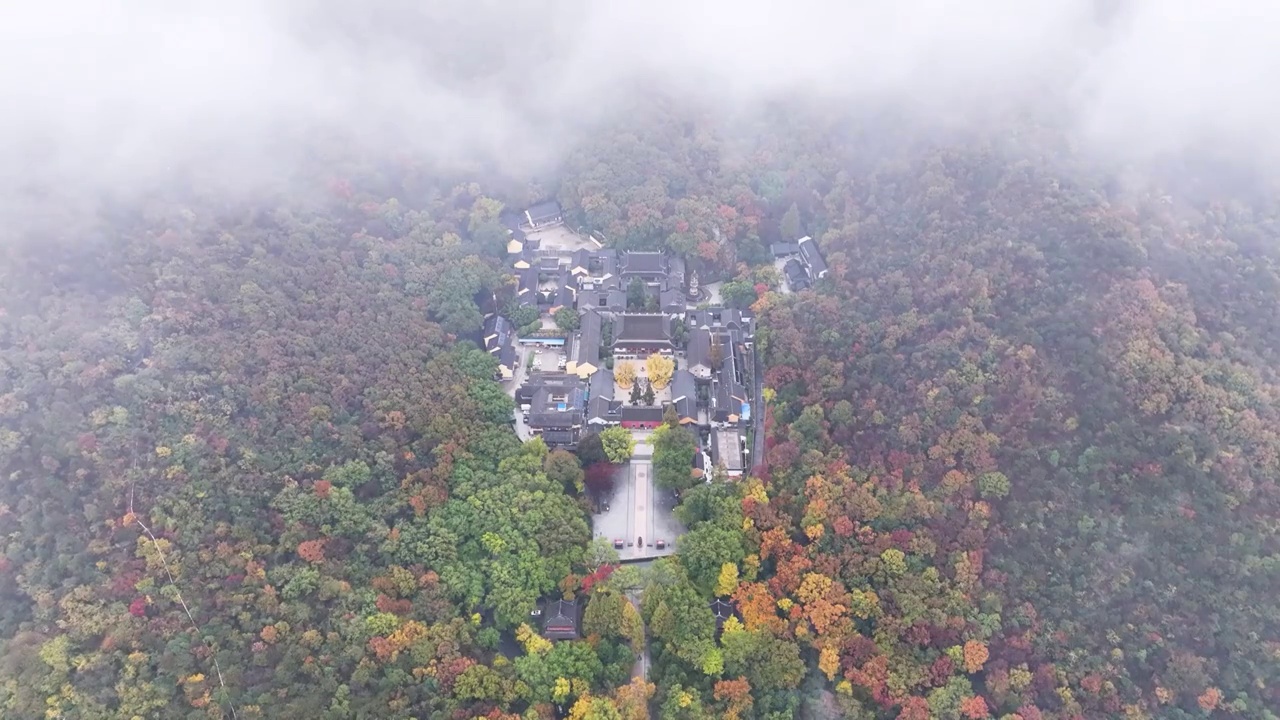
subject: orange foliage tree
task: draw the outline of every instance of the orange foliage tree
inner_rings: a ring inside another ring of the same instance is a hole
[[[305,560],[312,563],[318,563],[323,562],[325,558],[324,551],[324,540],[310,540],[299,543],[296,551],[300,557]]]
[[[983,697],[979,696],[976,696],[965,699],[961,704],[961,711],[965,717],[971,720],[981,720],[989,717],[989,710]]]
[[[717,701],[726,703],[723,717],[727,720],[736,720],[752,708],[753,700],[750,693],[751,689],[749,682],[744,678],[740,677],[736,679],[717,681],[714,686],[713,696]]]
[[[966,671],[970,673],[974,673],[979,671],[989,658],[989,651],[985,644],[976,640],[968,640],[963,647],[963,658]]]

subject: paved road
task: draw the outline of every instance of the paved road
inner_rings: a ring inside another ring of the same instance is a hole
[[[503,383],[503,388],[509,396],[514,397],[518,389],[524,383],[527,376],[526,363],[527,353],[532,351],[524,347],[517,347],[517,365],[512,378]],[[523,420],[523,414],[518,404],[513,411],[513,418],[514,428],[518,438],[522,441],[531,439],[532,433]]]
[[[777,271],[781,279],[779,290],[781,294],[787,295],[793,292],[787,279],[784,268],[788,258],[774,259],[773,266]]]

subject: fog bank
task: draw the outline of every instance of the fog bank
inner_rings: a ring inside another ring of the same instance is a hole
[[[177,168],[197,166],[236,189],[288,174],[311,146],[312,133],[341,132],[351,148],[373,158],[403,151],[450,166],[496,161],[516,172],[547,170],[584,129],[609,116],[636,81],[747,110],[780,95],[803,94],[844,114],[891,106],[912,113],[925,124],[990,123],[1010,113],[1036,112],[1064,123],[1085,148],[1127,162],[1200,148],[1268,169],[1280,158],[1280,45],[1270,41],[1280,23],[1280,5],[1262,0],[1226,0],[1214,4],[1182,0],[1019,0],[880,2],[820,0],[653,0],[643,3],[599,3],[582,0],[465,1],[207,0],[63,0],[45,3],[8,2],[0,16],[0,193],[12,200],[34,185],[80,195],[145,189]]]

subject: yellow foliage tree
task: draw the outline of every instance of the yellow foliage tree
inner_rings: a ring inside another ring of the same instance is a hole
[[[614,378],[617,385],[624,389],[630,389],[634,384],[636,377],[636,371],[634,365],[628,361],[619,361],[614,368]]]
[[[590,695],[583,695],[574,704],[568,716],[569,720],[617,720],[622,717],[612,701],[606,698],[591,697]]]
[[[713,677],[719,676],[724,670],[723,656],[721,652],[718,648],[711,648],[702,656],[702,670],[704,674]]]
[[[522,646],[528,655],[539,655],[550,651],[553,647],[551,642],[539,635],[531,628],[526,624],[521,624],[516,631],[516,639]]]
[[[716,596],[728,596],[734,593],[738,587],[739,573],[738,566],[734,563],[724,563],[721,568],[715,590]]]
[[[629,684],[619,687],[614,694],[614,699],[617,705],[622,720],[649,720],[648,703],[655,693],[656,688],[654,684],[646,682],[643,678],[635,677]]]
[[[866,591],[855,589],[849,595],[849,603],[852,614],[861,619],[866,619],[879,612],[879,603],[878,596],[871,590]]]
[[[796,593],[801,602],[808,604],[826,595],[832,589],[834,582],[830,577],[819,573],[806,573]]]
[[[571,691],[571,685],[568,679],[561,677],[557,677],[554,683],[552,694],[553,700],[558,703],[563,703],[569,698]]]
[[[388,636],[388,640],[396,650],[404,650],[420,639],[428,636],[428,629],[423,623],[413,620],[409,620],[404,623],[395,631]],[[550,643],[544,639],[543,642]]]
[[[818,667],[829,680],[833,680],[840,668],[839,661],[839,654],[835,649],[829,646],[825,646],[819,651]]]
[[[742,622],[735,617],[731,616],[724,621],[722,632],[722,637],[729,636],[745,630]]]
[[[674,375],[675,363],[673,359],[664,355],[652,354],[646,359],[646,369],[649,380],[655,390],[661,390],[669,385]]]
[[[632,603],[628,602],[622,605],[622,632],[629,640],[633,651],[638,654],[642,651],[644,644],[644,628],[642,619],[638,611]]]

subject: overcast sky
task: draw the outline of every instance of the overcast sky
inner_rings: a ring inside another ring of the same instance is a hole
[[[0,11],[0,192],[7,196],[33,178],[84,187],[129,187],[175,166],[198,163],[249,181],[258,170],[288,165],[304,143],[295,129],[314,126],[342,127],[374,155],[400,146],[439,160],[501,159],[519,166],[552,161],[579,128],[606,114],[628,80],[642,79],[747,108],[780,93],[806,93],[842,109],[909,106],[924,119],[958,123],[1005,108],[1060,106],[1084,146],[1126,158],[1207,146],[1268,168],[1280,157],[1280,2],[1265,0],[926,0],[891,2],[855,0],[658,0],[606,2],[579,0],[51,0],[12,0]]]

